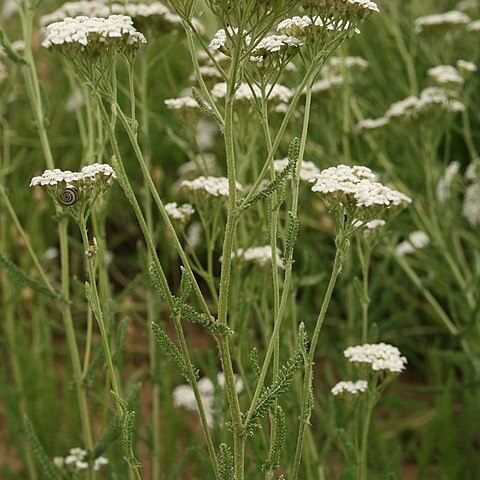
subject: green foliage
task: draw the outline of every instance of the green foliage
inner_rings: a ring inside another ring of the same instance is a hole
[[[22,286],[28,286],[41,295],[54,300],[62,300],[62,295],[58,292],[53,292],[29,275],[1,253],[0,254],[0,265],[12,281]]]
[[[226,444],[221,444],[219,450],[219,463],[220,471],[219,469],[220,476],[220,480],[234,480],[235,476],[233,456],[230,447]]]
[[[53,463],[50,457],[46,453],[40,441],[37,436],[33,427],[29,419],[25,416],[23,420],[23,428],[25,436],[29,444],[35,461],[42,475],[45,480],[64,480],[63,476]]]

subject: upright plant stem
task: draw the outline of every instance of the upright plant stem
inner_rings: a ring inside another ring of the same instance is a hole
[[[316,348],[321,329],[324,321],[334,288],[344,260],[346,250],[348,246],[348,240],[344,238],[342,232],[337,236],[336,247],[336,252],[332,271],[319,315],[317,319],[309,350],[306,360],[304,380],[302,395],[303,400],[294,459],[291,476],[291,480],[297,480],[300,468],[306,426],[309,424],[311,412],[313,407],[313,368]]]
[[[57,227],[60,247],[62,286],[62,295],[63,299],[61,307],[70,358],[72,365],[81,422],[84,445],[87,450],[92,450],[93,442],[87,398],[83,383],[81,364],[73,322],[70,304],[70,280],[68,234],[68,221],[64,218],[59,222]],[[55,165],[47,133],[42,103],[41,89],[32,50],[32,40],[34,16],[35,12],[27,6],[19,10],[21,16],[23,36],[25,43],[24,57],[26,64],[23,70],[29,98],[46,164],[49,169],[53,170]],[[89,480],[95,476],[91,467],[87,473]],[[55,212],[61,215],[61,209],[57,207]]]

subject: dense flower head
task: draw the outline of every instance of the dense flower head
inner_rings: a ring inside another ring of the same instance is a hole
[[[253,247],[246,249],[241,248],[232,253],[232,258],[238,258],[246,262],[252,262],[257,264],[262,267],[272,264],[272,250],[271,246],[267,245],[265,246]],[[285,268],[284,263],[281,257],[281,251],[277,247],[275,258],[275,262],[278,268]]]
[[[468,24],[468,31],[474,33],[480,33],[480,20],[476,20]]]
[[[193,193],[197,192],[204,193],[216,197],[229,197],[229,186],[228,179],[225,177],[201,176],[192,180],[184,180],[180,183],[180,187],[184,190]],[[237,190],[242,191],[243,187],[237,182],[236,186]]]
[[[250,60],[254,62],[259,66],[263,66],[267,60],[281,64],[287,62],[304,43],[304,42],[295,37],[286,35],[271,35],[262,39],[258,44],[251,52]]]
[[[361,20],[366,19],[374,13],[379,13],[379,8],[375,2],[368,0],[303,0],[303,5],[308,8],[318,9],[319,13],[325,11],[332,15],[343,15]]]
[[[380,343],[378,344],[366,344],[347,348],[344,352],[344,356],[352,363],[369,363],[374,371],[388,371],[394,373],[401,373],[406,367],[407,361],[406,357],[402,356],[398,348],[388,344]]]
[[[389,121],[388,117],[382,117],[375,119],[366,119],[359,121],[356,127],[359,132],[361,133],[369,131],[373,131],[378,130],[388,125]]]
[[[368,382],[364,380],[359,380],[354,382],[350,381],[340,381],[331,389],[331,393],[335,396],[344,394],[355,395],[366,392],[368,388]]]
[[[312,17],[306,15],[302,16],[296,16],[284,20],[279,23],[276,30],[283,35],[294,37],[306,42],[311,37],[316,35],[316,33],[325,31],[347,31],[352,30],[356,33],[360,33],[358,29],[354,28],[350,22],[342,19],[332,19],[325,21],[320,16]]]
[[[209,45],[209,48],[213,50],[217,50],[225,54],[229,54],[229,43],[231,39],[239,35],[239,29],[235,27],[229,27],[226,29],[221,29],[216,32],[212,40]],[[251,42],[251,38],[246,30],[243,30],[242,35],[245,46],[248,46]]]
[[[183,223],[187,222],[190,218],[195,212],[193,206],[187,203],[185,204],[179,205],[175,202],[171,202],[164,205],[166,211],[170,218],[177,221]]]
[[[73,2],[67,2],[55,11],[49,14],[40,17],[40,26],[46,26],[54,22],[59,22],[68,17],[73,17],[81,16],[106,18],[113,14],[124,15],[131,17],[136,26],[146,26],[150,24],[160,31],[168,31],[182,28],[182,22],[180,17],[172,12],[166,5],[157,1],[148,4],[142,3],[134,3],[130,2],[126,4],[119,1],[110,5],[107,2],[99,0],[81,0]],[[194,20],[195,25],[199,26],[198,21]]]
[[[339,165],[340,166],[327,168],[315,177],[310,180],[313,184],[312,191],[320,193],[329,203],[339,201],[344,207],[351,206],[362,209],[361,208],[381,207],[386,208],[404,205],[411,203],[411,199],[405,195],[384,185],[379,182],[374,181],[375,176],[368,167]]]
[[[268,95],[268,99],[274,101],[284,103],[288,103],[294,95],[294,90],[277,83],[274,85],[266,84],[266,94]],[[236,101],[251,101],[256,98],[260,98],[262,96],[260,88],[255,85],[251,86],[247,83],[241,83],[235,92],[234,97]],[[214,85],[211,91],[212,97],[215,99],[225,99],[227,92],[227,84],[223,82]]]
[[[303,161],[301,167],[299,176],[301,181],[309,182],[313,178],[320,173],[320,169],[311,161]],[[288,157],[283,159],[275,160],[274,163],[274,168],[276,172],[282,172],[287,166],[289,162]]]
[[[315,82],[312,86],[312,94],[325,93],[334,91],[339,88],[343,86],[345,82],[345,78],[339,74],[334,75],[330,75],[326,76]]]
[[[432,79],[435,83],[441,86],[451,86],[462,85],[464,81],[463,77],[455,67],[448,65],[438,65],[438,66],[430,68],[427,72],[428,77]]]
[[[199,105],[193,97],[187,96],[183,96],[183,97],[167,99],[163,101],[169,110],[188,110],[195,109],[195,110],[199,109]]]
[[[59,169],[49,170],[45,170],[41,176],[36,176],[31,179],[30,186],[40,186],[46,189],[48,193],[52,196],[57,203],[64,207],[75,207],[86,201],[94,200],[98,194],[103,193],[111,186],[116,176],[114,171],[110,165],[94,163],[94,164],[83,167],[80,172],[64,171]]]
[[[454,10],[443,13],[430,15],[419,17],[415,20],[415,30],[417,34],[443,32],[447,29],[457,28],[466,26],[471,21],[470,17],[463,12]]]
[[[478,67],[475,63],[461,59],[459,59],[456,63],[458,69],[462,74],[466,75],[477,72],[478,71]]]
[[[100,51],[105,48],[118,49],[131,49],[137,47],[141,44],[146,42],[145,37],[133,27],[133,22],[130,17],[122,15],[111,15],[106,18],[79,16],[73,18],[67,17],[62,21],[53,23],[47,26],[42,44],[45,48],[51,48],[60,49],[68,47],[73,47],[82,51]]]
[[[445,111],[453,113],[464,111],[465,106],[448,91],[443,88],[433,86],[425,88],[421,93],[420,97],[410,96],[400,101],[393,103],[387,111],[385,117],[390,120],[397,119],[410,121],[422,118],[430,119],[432,113],[436,110],[440,111]]]

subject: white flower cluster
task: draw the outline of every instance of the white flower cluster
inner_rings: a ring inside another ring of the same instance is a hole
[[[145,37],[133,27],[133,22],[131,18],[123,15],[112,15],[106,18],[79,16],[73,18],[67,17],[62,21],[53,23],[47,26],[42,43],[45,48],[57,47],[68,45],[80,47],[82,50],[88,46],[95,47],[101,45],[113,47],[128,46],[132,47],[146,42]]]
[[[409,235],[408,239],[400,243],[395,247],[395,251],[397,255],[402,257],[406,255],[415,253],[416,251],[424,248],[429,245],[430,239],[428,235],[423,231],[418,230],[413,232]]]
[[[94,163],[94,164],[83,167],[80,172],[64,171],[59,169],[49,170],[45,170],[41,176],[36,176],[32,178],[29,186],[55,186],[59,184],[89,184],[100,181],[105,181],[110,182],[114,179],[116,179],[116,175],[111,165]]]
[[[0,61],[0,82],[4,81],[7,77],[7,69],[5,65]]]
[[[176,220],[183,223],[187,222],[190,218],[195,212],[195,210],[192,205],[188,204],[179,205],[175,202],[171,202],[164,205],[165,209],[167,213],[171,219]]]
[[[283,35],[294,37],[298,39],[303,40],[319,31],[346,31],[352,29],[352,25],[349,21],[339,20],[330,20],[325,23],[323,19],[318,16],[313,18],[309,16],[305,15],[301,17],[297,16],[281,21],[277,27],[277,31]],[[356,27],[353,32],[360,33],[360,32]]]
[[[213,427],[213,404],[215,396],[215,384],[207,377],[202,377],[197,383],[199,391],[205,410],[208,426]],[[172,396],[174,408],[183,408],[189,411],[197,411],[198,408],[193,389],[190,384],[178,385],[173,391]],[[242,379],[237,375],[235,375],[235,382],[237,394],[243,391],[244,385]],[[225,378],[223,373],[219,373],[217,376],[217,380],[218,386],[222,389],[224,389],[225,383]]]
[[[315,82],[312,86],[312,92],[313,94],[329,92],[329,91],[334,90],[343,86],[345,82],[343,75],[335,74],[337,75],[330,75],[326,76]]]
[[[340,14],[357,19],[363,20],[367,18],[372,14],[379,11],[377,4],[375,2],[368,0],[304,0],[303,3],[306,6],[323,8],[330,14],[334,15],[336,14]]]
[[[474,159],[468,166],[465,173],[465,179],[470,182],[466,189],[463,201],[462,210],[462,214],[472,228],[480,225],[480,159]]]
[[[471,21],[470,17],[463,12],[454,10],[443,13],[430,15],[419,17],[415,20],[415,32],[419,34],[426,33],[436,32],[454,28],[463,27],[467,25]]]
[[[331,393],[336,396],[343,394],[358,395],[359,393],[363,393],[367,390],[368,386],[368,382],[364,380],[359,380],[355,382],[349,381],[340,381],[331,389]]]
[[[359,133],[375,131],[381,129],[389,123],[389,119],[386,117],[381,117],[376,119],[366,119],[362,120],[358,123],[356,127]]]
[[[252,247],[247,249],[239,248],[236,252],[232,252],[232,258],[237,258],[241,259],[246,262],[252,262],[257,264],[262,267],[272,264],[272,251],[271,246],[267,245],[266,246]],[[285,267],[284,263],[281,257],[281,251],[277,248],[275,260],[277,267],[284,269]]]
[[[411,199],[405,195],[378,182],[374,181],[375,176],[368,167],[358,166],[351,167],[344,165],[340,165],[336,167],[331,167],[324,170],[310,181],[314,183],[312,191],[320,193],[328,199],[337,199],[342,203],[353,204],[358,208],[379,206],[388,208],[392,206],[398,206],[411,203]]]
[[[387,223],[382,219],[375,219],[368,222],[358,221],[354,222],[354,226],[358,228],[363,228],[363,234],[365,238],[369,238],[384,227]]]
[[[410,96],[391,105],[384,116],[390,120],[394,119],[415,120],[421,117],[427,118],[431,118],[432,110],[439,108],[454,113],[465,111],[465,105],[457,99],[451,97],[447,91],[438,87],[427,87],[421,92],[420,97]]]
[[[464,83],[464,79],[457,69],[455,67],[448,65],[440,65],[431,68],[427,71],[427,75],[436,83],[441,86],[446,86],[461,85]]]
[[[388,344],[380,343],[378,344],[366,344],[347,348],[344,352],[344,356],[352,363],[369,363],[374,371],[386,370],[395,373],[401,373],[406,367],[407,361],[406,357],[402,356],[398,348]]]
[[[271,85],[267,83],[266,90],[269,99],[281,103],[288,103],[294,95],[294,91],[291,89],[280,84]],[[235,93],[235,100],[240,101],[250,101],[261,96],[261,90],[255,85],[253,85],[253,91],[249,84],[245,83],[241,83]],[[222,82],[215,84],[211,91],[212,97],[216,99],[225,99],[227,92],[227,84]]]
[[[60,469],[73,470],[74,472],[78,472],[82,470],[86,470],[89,465],[87,460],[86,462],[87,451],[78,447],[70,449],[68,457],[54,457],[53,462],[56,467]],[[101,467],[109,463],[108,459],[102,456],[95,458],[93,465],[93,471],[99,471]]]
[[[177,98],[173,98],[164,100],[164,103],[169,110],[178,110],[185,111],[193,109],[199,109],[199,105],[193,97],[187,96]]]
[[[74,18],[78,16],[82,16],[106,18],[113,14],[126,15],[137,21],[138,20],[143,21],[148,18],[158,20],[174,28],[181,27],[182,23],[180,17],[172,12],[168,7],[158,1],[147,4],[141,3],[127,3],[129,4],[115,3],[109,4],[103,1],[93,0],[81,0],[73,2],[66,2],[57,10],[49,14],[40,17],[40,26],[46,26],[54,22],[59,22],[68,17]]]
[[[299,176],[302,181],[309,182],[313,178],[320,173],[320,169],[311,161],[303,161],[301,167]],[[274,161],[274,168],[276,172],[282,172],[287,166],[289,161],[288,157],[283,159],[277,160]]]
[[[456,62],[458,70],[465,75],[465,74],[469,74],[474,73],[478,71],[478,68],[476,64],[472,62],[460,59]]]
[[[263,65],[267,57],[271,57],[273,55],[280,57],[289,53],[293,53],[304,44],[304,42],[295,37],[286,35],[271,35],[262,39],[255,48],[251,52],[250,60],[257,64],[259,67]]]
[[[468,31],[474,33],[480,33],[480,20],[475,20],[468,25]]]
[[[447,166],[443,175],[440,179],[437,185],[436,192],[436,197],[439,202],[442,203],[446,202],[451,196],[451,186],[454,180],[460,169],[460,164],[458,161],[454,161]]]
[[[228,179],[225,177],[201,176],[192,180],[184,180],[180,183],[180,187],[185,190],[192,192],[203,192],[216,197],[229,197],[229,186]],[[236,187],[238,191],[242,191],[243,187],[237,182]]]
[[[228,27],[227,30],[223,29],[218,30],[215,34],[212,40],[209,45],[209,48],[213,50],[218,50],[224,53],[228,53],[228,46],[227,44],[230,38],[235,37],[239,35],[239,29],[235,27]],[[251,38],[244,29],[242,34],[246,47],[251,43]]]
[[[357,56],[350,56],[342,57],[334,56],[330,58],[325,67],[329,70],[333,69],[337,71],[342,71],[344,68],[349,69],[353,69],[357,68],[361,70],[366,70],[369,66],[368,61],[362,58]]]

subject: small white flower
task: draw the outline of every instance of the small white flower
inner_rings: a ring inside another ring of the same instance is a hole
[[[366,344],[347,348],[344,352],[344,356],[351,362],[356,363],[369,363],[374,371],[379,371],[386,370],[395,373],[400,373],[406,368],[407,360],[404,356],[402,356],[398,348],[388,344],[382,343],[377,344]]]
[[[64,463],[65,459],[63,457],[57,456],[53,458],[53,462],[55,466],[56,467],[60,469],[63,468]]]
[[[239,29],[237,28],[228,27],[227,30],[223,29],[217,31],[209,45],[209,49],[224,51],[228,50],[227,43],[231,37],[235,37],[239,35]],[[251,37],[246,33],[248,33],[245,29],[243,32],[244,41],[247,46],[251,43]]]
[[[418,230],[410,233],[408,239],[400,243],[396,246],[395,251],[398,256],[403,256],[415,253],[416,251],[424,248],[429,245],[430,239],[428,235],[423,231]]]
[[[336,396],[347,393],[353,395],[357,395],[366,391],[368,387],[368,382],[364,380],[359,380],[355,382],[349,381],[340,381],[331,389],[331,393]]]

